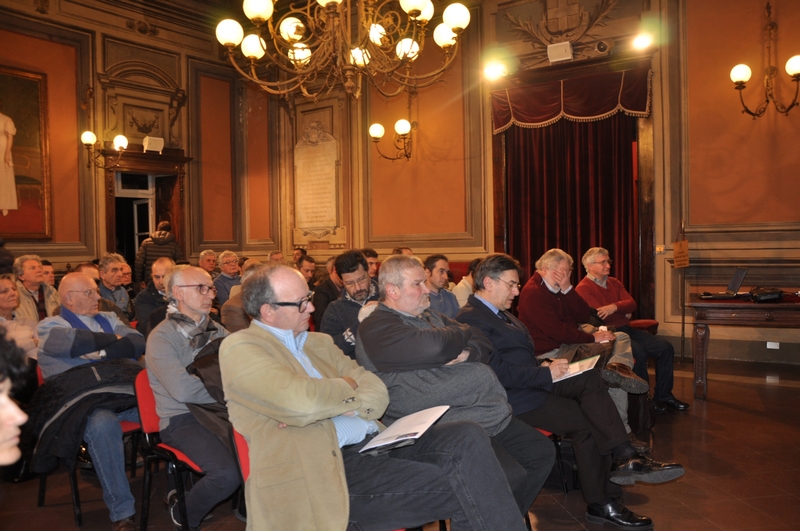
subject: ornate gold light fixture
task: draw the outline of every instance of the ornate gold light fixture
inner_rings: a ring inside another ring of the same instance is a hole
[[[773,59],[772,46],[775,40],[775,34],[777,30],[777,23],[772,21],[771,6],[767,1],[765,12],[767,22],[764,28],[765,35],[768,66],[765,70],[764,82],[765,88],[765,100],[752,112],[743,100],[743,91],[752,74],[751,68],[744,64],[738,64],[731,70],[730,77],[735,85],[735,89],[739,91],[740,99],[743,109],[742,113],[747,113],[755,119],[764,115],[770,102],[772,102],[778,112],[787,115],[792,108],[798,105],[798,93],[800,89],[800,55],[795,55],[788,60],[785,66],[786,71],[796,85],[794,98],[788,106],[777,100],[774,94],[773,78],[777,77],[778,69],[772,64]]]
[[[110,169],[118,166],[120,162],[121,157],[128,145],[128,139],[123,135],[117,135],[113,140],[114,149],[118,152],[116,156],[112,157],[110,161],[106,158],[104,162],[100,162],[100,157],[103,155],[98,151],[101,146],[97,139],[96,135],[91,131],[87,131],[83,132],[80,138],[86,149],[87,153],[87,168],[91,168],[92,164],[102,169]]]
[[[356,98],[360,96],[364,77],[385,97],[397,96],[407,89],[414,90],[433,85],[450,66],[457,54],[461,34],[471,20],[469,10],[460,3],[452,3],[443,11],[443,22],[434,29],[433,39],[443,52],[442,61],[438,68],[426,73],[417,73],[413,63],[424,50],[427,24],[434,15],[432,0],[310,0],[301,8],[293,4],[273,23],[273,0],[243,0],[243,11],[255,26],[255,31],[245,36],[241,25],[233,19],[222,20],[216,28],[217,39],[226,49],[226,53],[233,67],[243,76],[271,94],[286,96],[297,91],[312,100],[339,85]],[[236,48],[239,44],[246,63],[243,68],[236,58]]]
[[[403,159],[410,160],[412,145],[411,131],[417,128],[417,122],[410,121],[411,115],[411,105],[413,97],[416,95],[415,91],[409,89],[407,107],[408,119],[401,119],[396,122],[394,126],[395,133],[393,141],[394,146],[397,151],[395,156],[389,156],[384,154],[380,149],[379,143],[385,134],[385,127],[379,123],[373,123],[369,128],[368,132],[373,142],[380,157],[393,161]]]

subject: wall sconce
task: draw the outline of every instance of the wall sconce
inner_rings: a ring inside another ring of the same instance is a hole
[[[382,153],[378,144],[385,133],[385,129],[381,124],[377,123],[372,124],[369,129],[369,134],[373,141],[380,156],[389,160],[410,159],[412,146],[411,130],[416,128],[416,122],[410,122],[405,119],[401,119],[396,122],[394,127],[395,133],[393,143],[397,152],[396,156],[388,156]]]
[[[86,149],[87,153],[87,168],[91,168],[92,164],[102,169],[110,169],[118,166],[122,155],[128,145],[128,139],[123,135],[117,135],[113,140],[113,147],[119,153],[109,161],[107,158],[104,163],[99,162],[102,155],[99,151],[100,146],[96,136],[92,131],[84,131],[80,138]]]
[[[771,20],[771,4],[767,2],[765,11],[767,22],[764,29],[766,40],[768,66],[765,71],[764,83],[765,87],[765,99],[753,112],[748,108],[743,99],[743,91],[752,74],[751,68],[744,64],[738,64],[731,70],[730,77],[740,95],[740,101],[743,107],[742,113],[747,113],[755,119],[764,115],[770,102],[772,102],[778,112],[787,115],[792,108],[798,105],[798,93],[800,89],[800,55],[795,55],[788,60],[785,66],[786,71],[796,85],[795,95],[790,105],[786,106],[775,98],[773,87],[773,78],[777,76],[777,68],[773,65],[772,48],[777,30],[777,24]]]

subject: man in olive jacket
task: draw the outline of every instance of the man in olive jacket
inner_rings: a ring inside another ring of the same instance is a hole
[[[307,284],[299,272],[284,265],[262,267],[243,283],[243,306],[254,319],[249,328],[226,337],[220,349],[220,364],[230,421],[249,443],[251,474],[247,482],[248,530],[281,531],[288,529],[344,531],[349,526],[363,530],[419,527],[430,521],[451,518],[451,529],[525,530],[512,495],[498,462],[484,457],[492,454],[490,441],[477,424],[466,422],[440,423],[430,428],[415,444],[377,456],[363,456],[358,451],[383,427],[378,421],[388,405],[388,391],[380,379],[343,354],[326,334],[307,332],[309,316],[314,309]]]

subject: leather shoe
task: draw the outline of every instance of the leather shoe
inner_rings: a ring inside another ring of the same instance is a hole
[[[133,522],[132,517],[129,517],[118,521],[112,522],[112,531],[136,531],[136,527]]]
[[[624,458],[618,459],[613,462],[610,479],[611,482],[621,485],[633,485],[637,481],[654,484],[670,481],[684,475],[685,470],[680,464],[674,463],[663,463],[655,461],[650,458],[643,455],[637,455],[630,458]]]
[[[620,388],[626,392],[632,394],[641,394],[646,393],[649,389],[649,383],[634,374],[632,370],[624,364],[618,363],[608,363],[602,372],[602,377],[611,386]]]
[[[629,433],[628,437],[631,444],[638,454],[648,454],[651,452],[651,448],[649,444],[637,438],[633,433]]]
[[[660,401],[656,403],[656,412],[661,413],[666,412],[667,408],[672,409],[678,411],[685,411],[689,409],[689,404],[681,401],[673,397],[665,401]]]
[[[639,515],[629,510],[620,500],[613,500],[606,504],[588,504],[585,519],[592,523],[601,525],[605,524],[609,524],[620,529],[632,531],[643,530],[648,530],[653,528],[653,521],[648,517]]]

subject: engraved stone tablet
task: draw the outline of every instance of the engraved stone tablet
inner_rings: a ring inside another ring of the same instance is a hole
[[[314,121],[305,126],[301,140],[295,145],[295,224],[298,229],[333,229],[338,226],[337,203],[337,164],[338,154],[336,138],[323,130],[321,122]]]

